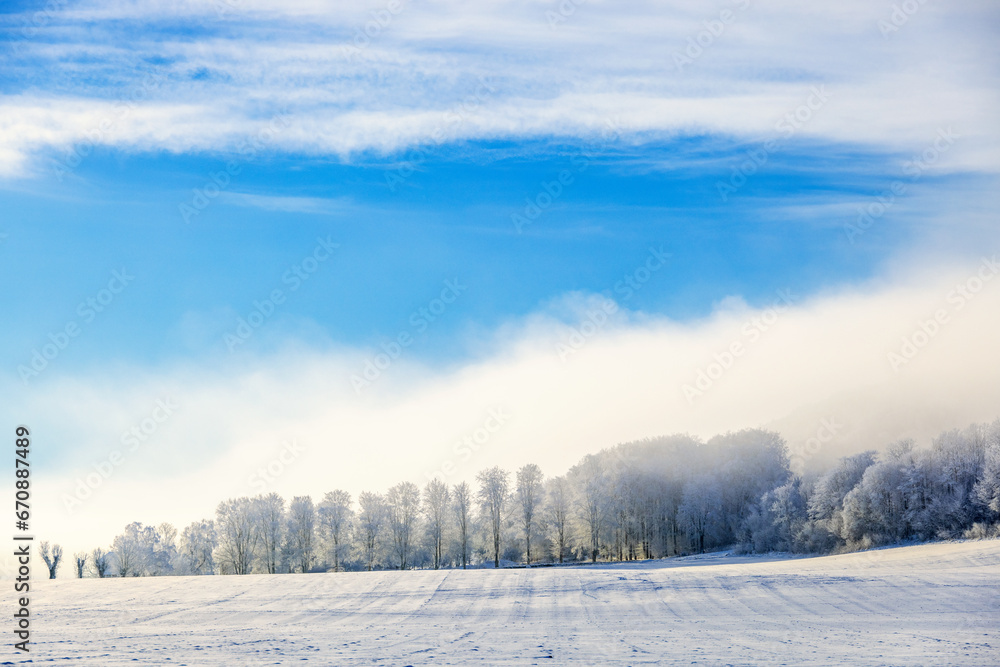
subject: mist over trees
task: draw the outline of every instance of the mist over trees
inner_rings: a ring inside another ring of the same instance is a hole
[[[385,569],[485,567],[661,558],[722,549],[756,552],[834,553],[912,541],[1000,536],[1000,422],[941,433],[926,449],[904,440],[885,448],[845,457],[824,472],[803,477],[791,474],[787,444],[774,432],[754,428],[718,436],[705,443],[684,434],[617,445],[585,457],[561,476],[548,478],[532,463],[512,472],[495,466],[479,472],[473,485],[434,478],[422,487],[404,481],[383,493],[363,491],[355,501],[345,490],[330,490],[316,505],[309,496],[295,496],[288,505],[277,493],[220,501],[213,518],[196,521],[179,532],[171,525],[148,526],[135,522],[114,538],[110,552],[100,548],[73,556],[76,576],[132,576],[279,573]],[[60,547],[41,549],[53,577],[63,555]]]

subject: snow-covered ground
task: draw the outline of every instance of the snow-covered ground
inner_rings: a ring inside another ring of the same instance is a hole
[[[829,557],[783,559],[716,555],[634,564],[503,570],[427,571],[299,575],[60,580],[35,583],[32,661],[36,663],[112,665],[336,665],[561,664],[592,665],[699,664],[1000,665],[1000,540],[924,545]],[[4,651],[14,665],[28,661],[9,648]],[[12,609],[11,593],[4,591],[4,609]]]

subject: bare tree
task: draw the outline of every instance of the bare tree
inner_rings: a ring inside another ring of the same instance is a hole
[[[463,569],[466,569],[469,561],[469,534],[472,499],[471,489],[466,481],[453,486],[454,508],[459,535],[458,534],[460,556]]]
[[[600,538],[607,511],[607,482],[605,473],[600,459],[593,455],[589,455],[571,471],[577,481],[577,488],[580,496],[578,503],[588,535],[589,548],[592,562],[596,562],[600,551]]]
[[[687,530],[690,539],[697,548],[699,553],[705,553],[706,539],[711,529],[713,521],[718,521],[719,493],[715,479],[707,475],[691,480],[685,489],[683,500],[678,510],[678,519],[681,526]]]
[[[321,530],[328,544],[328,548],[332,561],[334,571],[340,571],[342,555],[350,526],[352,515],[350,494],[342,490],[336,490],[326,493],[323,500],[318,507],[318,519]]]
[[[99,578],[103,578],[107,576],[110,566],[110,562],[109,554],[99,547],[97,547],[91,552],[90,557],[93,567]]]
[[[221,502],[216,511],[216,524],[218,539],[218,562],[224,570],[238,575],[249,574],[251,570],[255,553],[260,540],[259,524],[254,515],[254,504],[247,496]]]
[[[273,574],[277,572],[283,531],[284,513],[284,499],[276,493],[272,492],[266,495],[260,495],[253,499],[255,506],[255,515],[259,523],[260,539],[258,553],[259,559],[263,569],[266,573]]]
[[[447,485],[439,479],[433,478],[426,486],[423,493],[424,513],[427,523],[427,529],[432,545],[434,569],[439,569],[442,557],[445,530],[450,494]]]
[[[612,557],[620,561],[627,559],[632,560],[636,554],[636,539],[641,531],[638,526],[640,522],[637,493],[641,484],[633,465],[621,458],[620,447],[614,450],[619,457],[611,462],[608,477],[608,506],[612,529],[613,545]]]
[[[358,535],[362,556],[368,570],[372,571],[378,555],[380,543],[380,537],[385,520],[386,514],[385,500],[379,493],[363,492],[359,496]]]
[[[289,508],[288,527],[288,542],[290,546],[290,553],[293,561],[290,565],[298,568],[300,572],[307,572],[311,569],[314,558],[314,542],[316,511],[311,496],[299,496],[293,498]]]
[[[61,562],[63,551],[61,545],[55,545],[50,548],[50,544],[47,540],[40,543],[40,553],[49,571],[49,579],[55,579],[57,570]]]
[[[399,563],[399,569],[406,569],[409,564],[409,556],[412,546],[412,538],[417,521],[420,503],[420,492],[418,487],[411,482],[403,482],[391,488],[387,494],[386,500],[390,529],[392,533],[394,549]]]
[[[556,557],[559,563],[564,562],[564,556],[566,551],[570,493],[569,485],[565,477],[556,477],[550,481],[546,505],[548,517],[548,523],[551,529],[552,544],[554,548]]]
[[[536,528],[537,518],[537,509],[541,504],[543,496],[543,475],[539,466],[535,464],[527,464],[518,471],[516,477],[516,490],[515,494],[520,512],[521,527],[524,535],[526,554],[526,565],[530,566],[532,561],[531,550],[531,538]]]
[[[85,569],[87,562],[87,556],[86,552],[78,552],[74,554],[74,561],[77,578],[83,578]]]
[[[508,501],[509,491],[509,473],[496,466],[478,473],[477,480],[480,486],[477,496],[483,515],[487,518],[489,535],[495,567],[499,567],[505,510]]]

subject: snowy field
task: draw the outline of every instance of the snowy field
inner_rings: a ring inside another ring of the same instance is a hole
[[[396,572],[294,575],[37,581],[33,601],[33,662],[66,665],[446,665],[455,664],[512,665],[777,664],[800,665],[999,665],[1000,657],[1000,541],[925,545],[830,557],[783,559],[713,555],[635,564],[501,570]],[[8,648],[9,664],[29,663]],[[9,592],[3,597],[7,610],[13,603]]]

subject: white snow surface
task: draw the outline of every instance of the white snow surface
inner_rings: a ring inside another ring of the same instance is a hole
[[[999,665],[1000,653],[1000,540],[930,544],[815,558],[756,557],[715,554],[658,561],[590,566],[323,574],[33,581],[31,656],[15,653],[9,640],[0,664],[50,663],[62,665],[400,665],[672,665]],[[13,608],[13,586],[4,586],[4,609]]]

